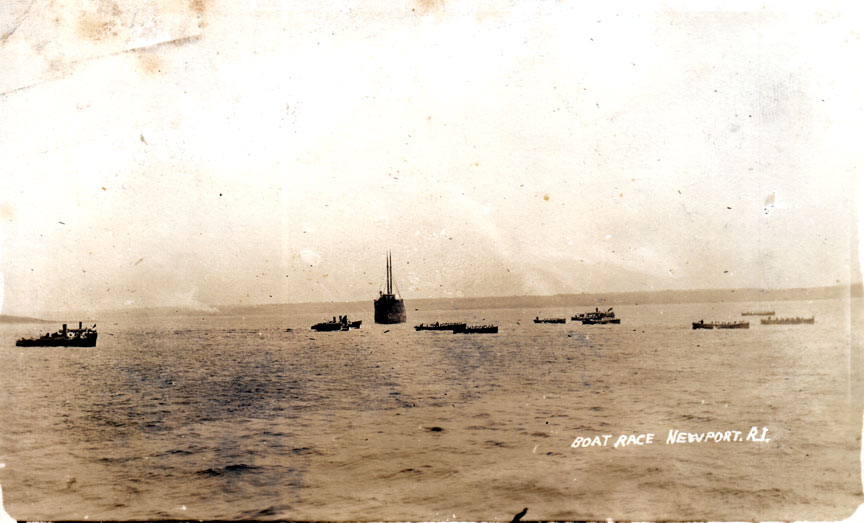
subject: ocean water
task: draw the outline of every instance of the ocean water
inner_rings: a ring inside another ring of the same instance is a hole
[[[0,477],[6,510],[18,520],[95,519],[506,520],[528,506],[526,519],[577,520],[770,520],[846,518],[861,502],[861,299],[799,302],[616,306],[621,326],[534,325],[533,316],[569,316],[585,308],[467,311],[410,310],[407,325],[372,325],[372,309],[351,317],[364,320],[361,330],[318,334],[307,328],[328,315],[155,317],[138,320],[99,318],[99,345],[91,349],[14,347],[16,337],[37,334],[42,325],[8,325],[0,328]],[[764,326],[752,317],[750,330],[692,331],[691,321],[738,319],[741,311],[768,309],[784,316],[816,316],[816,325]],[[414,332],[412,324],[435,321],[495,322],[501,327],[499,335],[456,335],[445,332]],[[666,444],[668,432],[740,431],[745,438],[753,426],[768,440]],[[612,447],[620,434],[656,434],[651,445]],[[608,435],[607,446],[571,448],[574,438]]]

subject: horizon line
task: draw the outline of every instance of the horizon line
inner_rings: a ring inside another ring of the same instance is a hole
[[[801,292],[823,291],[833,289],[853,289],[858,288],[864,290],[864,282],[858,281],[845,284],[840,284],[806,287],[763,288],[756,287],[722,288],[666,289],[619,291],[609,291],[545,294],[530,294],[495,296],[461,296],[451,297],[401,298],[408,302],[426,301],[442,301],[481,300],[486,299],[499,300],[533,298],[538,299],[562,297],[588,297],[605,295],[610,296],[632,295],[637,294],[648,295],[666,293],[694,293],[698,292],[717,293],[752,292],[779,293],[796,291]],[[133,312],[137,310],[169,309],[186,310],[196,310],[206,314],[215,314],[224,309],[271,306],[290,306],[340,304],[360,304],[372,300],[363,300],[284,302],[272,303],[208,304],[202,302],[200,306],[175,304],[135,306],[124,308],[103,308],[89,309],[89,313],[120,313]],[[74,313],[74,311],[45,311],[46,315],[40,312],[39,316],[48,315],[55,313]],[[4,313],[0,316],[31,316],[20,313],[8,314]],[[203,310],[207,308],[216,309],[211,311]]]

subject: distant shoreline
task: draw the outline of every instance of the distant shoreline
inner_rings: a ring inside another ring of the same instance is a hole
[[[46,320],[37,318],[20,316],[4,315],[0,315],[0,324],[17,324],[38,323],[42,324],[45,323],[57,323],[51,320]]]
[[[668,290],[546,295],[542,296],[471,297],[404,299],[409,314],[415,310],[446,310],[569,307],[621,306],[640,305],[733,302],[761,302],[855,298],[864,295],[862,284],[845,285],[823,287],[779,289],[728,289]],[[293,313],[356,313],[371,310],[372,298],[363,301],[317,302],[241,305],[217,305],[198,308],[178,306],[146,307],[123,309],[112,309],[85,313],[81,316],[158,316],[166,314],[184,316],[214,316],[284,314]],[[76,314],[65,312],[51,312],[51,316],[68,317]],[[35,322],[46,323],[50,321],[31,319]]]
[[[837,299],[845,297],[862,297],[862,285],[856,286],[843,286],[773,290],[759,289],[722,289],[675,291],[670,290],[574,294],[562,294],[546,296],[527,296],[466,298],[423,300],[406,300],[406,305],[423,304],[433,304],[440,305],[444,302],[452,302],[452,308],[456,309],[471,308],[515,308],[617,305],[681,304],[689,303],[776,301],[810,300],[819,299]]]

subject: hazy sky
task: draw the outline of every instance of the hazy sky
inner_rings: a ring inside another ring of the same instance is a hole
[[[373,299],[383,283],[386,250],[393,250],[395,283],[406,298],[700,288],[817,286],[845,283],[855,276],[862,134],[861,18],[835,5],[818,12],[788,11],[782,3],[736,11],[728,4],[639,3],[589,10],[575,2],[427,1],[300,2],[215,0],[171,1],[102,0],[75,7],[47,0],[15,0],[0,12],[0,228],[3,313],[36,314],[45,310]]]

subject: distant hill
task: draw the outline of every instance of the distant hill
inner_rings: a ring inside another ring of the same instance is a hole
[[[53,323],[50,321],[36,318],[16,316],[4,315],[0,315],[0,324],[30,323]]]

